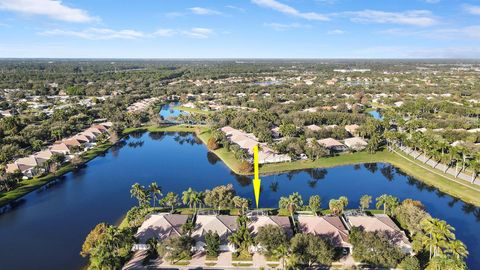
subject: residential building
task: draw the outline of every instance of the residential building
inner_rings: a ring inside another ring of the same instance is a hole
[[[352,227],[360,227],[368,232],[383,231],[387,232],[390,239],[393,243],[400,247],[405,254],[413,254],[412,246],[409,240],[406,235],[395,223],[388,215],[382,214],[376,214],[372,216],[363,215],[359,216],[346,216],[347,226]]]
[[[236,221],[237,217],[224,215],[197,215],[196,222],[192,236],[196,240],[195,249],[198,251],[204,251],[206,243],[205,238],[206,233],[210,231],[215,232],[220,236],[220,244],[219,251],[228,251],[235,252],[235,247],[228,243],[228,236],[232,234],[238,227],[237,223]]]
[[[156,213],[158,214],[153,214],[146,218],[146,219],[138,229],[135,235],[139,242],[140,243],[133,246],[132,250],[144,250],[148,249],[147,241],[152,238],[162,241],[170,237],[178,236],[182,236],[182,227],[188,220],[188,215],[181,215],[166,213]]]
[[[308,233],[319,236],[325,238],[330,241],[334,247],[343,249],[350,253],[353,246],[349,242],[349,231],[341,217],[335,216],[303,216],[299,215],[298,218],[298,227],[300,232],[304,233]]]

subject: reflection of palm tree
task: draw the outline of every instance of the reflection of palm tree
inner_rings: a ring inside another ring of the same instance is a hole
[[[476,208],[473,213],[476,218],[477,222],[480,222],[480,209],[478,208]]]
[[[467,203],[465,203],[462,207],[462,209],[465,214],[469,214],[473,213],[474,210],[475,212],[475,205]]]
[[[318,180],[324,179],[328,172],[326,169],[321,168],[317,168],[315,169],[311,169],[307,170],[307,172],[313,179]]]
[[[310,188],[315,188],[317,184],[318,180],[314,179],[310,179],[309,181],[308,179],[308,184]]]
[[[366,169],[372,173],[373,174],[375,174],[378,169],[378,167],[377,163],[368,163],[364,164],[365,169]]]
[[[386,179],[390,181],[394,180],[394,176],[393,167],[390,165],[386,165],[380,170],[382,174]]]
[[[278,190],[279,185],[278,181],[275,181],[271,183],[270,186],[270,190],[273,192],[277,192]]]
[[[454,197],[451,198],[453,199],[449,202],[448,203],[449,207],[452,207],[460,200]]]

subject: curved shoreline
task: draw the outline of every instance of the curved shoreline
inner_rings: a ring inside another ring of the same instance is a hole
[[[260,174],[275,174],[308,169],[323,168],[330,168],[334,167],[370,163],[387,163],[399,169],[408,175],[420,181],[436,188],[443,192],[459,199],[467,203],[480,206],[480,188],[474,184],[458,179],[453,179],[439,171],[438,172],[425,167],[417,161],[404,156],[400,154],[387,151],[383,151],[372,154],[365,152],[360,152],[344,154],[332,157],[323,158],[313,161],[308,160],[304,161],[296,161],[284,163],[267,164],[259,167]],[[230,170],[237,174],[247,176],[254,175],[250,172],[246,173],[238,171],[239,161],[234,158],[233,154],[223,148],[212,151]],[[210,137],[209,130],[197,135],[205,145]]]
[[[291,171],[320,168],[328,168],[369,163],[388,163],[420,181],[436,188],[443,192],[459,199],[467,203],[480,206],[480,189],[469,182],[458,179],[452,179],[443,173],[434,171],[424,167],[416,161],[402,155],[386,151],[371,153],[361,152],[338,155],[338,156],[322,158],[314,161],[309,160],[284,163],[267,164],[260,167],[260,174],[264,175],[284,173]],[[70,172],[74,169],[71,164],[67,164],[58,171],[56,175],[49,175],[36,179],[23,181],[36,181],[5,193],[0,198],[0,207],[3,207],[53,181],[58,177]],[[151,126],[136,128],[128,128],[124,130],[124,136],[134,132],[184,132],[195,133],[197,137],[201,140],[205,147],[210,136],[210,132],[206,126],[179,125],[165,127]],[[239,162],[228,150],[221,148],[210,152],[215,154],[231,171],[239,175],[249,176],[254,174],[251,172],[246,173],[238,171]],[[113,144],[108,143],[92,150],[82,164],[87,163],[99,155],[107,151]]]

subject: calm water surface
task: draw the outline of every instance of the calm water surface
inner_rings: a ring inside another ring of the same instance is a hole
[[[87,262],[78,255],[85,237],[96,224],[103,221],[115,224],[129,208],[136,203],[130,197],[129,190],[134,181],[146,185],[153,181],[157,181],[164,191],[174,191],[179,193],[189,187],[201,190],[223,184],[232,183],[241,196],[253,198],[251,180],[247,177],[236,176],[201,144],[193,135],[173,133],[147,133],[129,137],[121,146],[110,149],[106,154],[91,161],[81,170],[67,174],[55,184],[25,196],[14,209],[0,216],[0,253],[1,269],[79,269]],[[421,200],[433,216],[446,220],[457,229],[457,237],[467,244],[471,255],[468,260],[470,269],[480,269],[480,260],[476,254],[480,254],[480,210],[456,200],[405,175],[390,166],[383,164],[368,164],[361,166],[346,166],[326,170],[318,169],[262,177],[262,195],[260,201],[260,207],[276,207],[279,197],[296,191],[300,192],[307,202],[310,195],[319,194],[322,198],[324,207],[328,205],[328,200],[343,195],[348,196],[350,203],[349,207],[356,207],[358,199],[364,194],[369,194],[375,197],[385,193],[390,193],[403,199],[410,198]]]

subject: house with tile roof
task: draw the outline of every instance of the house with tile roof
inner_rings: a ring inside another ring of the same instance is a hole
[[[300,232],[304,233],[308,233],[322,237],[330,241],[334,247],[344,249],[350,253],[353,246],[349,242],[349,232],[347,227],[344,223],[341,217],[335,216],[304,216],[300,215],[298,218],[298,228]]]
[[[170,237],[178,236],[182,236],[182,227],[188,220],[188,215],[182,215],[166,213],[157,213],[149,216],[146,219],[138,229],[135,235],[139,242],[139,243],[134,246],[132,250],[141,250],[148,249],[147,241],[152,238],[162,241]]]
[[[206,241],[204,236],[210,231],[218,233],[220,240],[220,244],[219,251],[228,251],[235,252],[235,247],[228,242],[228,236],[238,229],[237,220],[236,222],[237,217],[224,215],[197,215],[196,222],[192,235],[196,243],[195,246],[195,250],[200,251],[205,250]]]
[[[400,247],[405,254],[413,254],[412,246],[404,231],[402,231],[388,215],[382,214],[376,214],[372,216],[363,215],[357,216],[346,216],[347,226],[352,227],[359,227],[363,228],[366,232],[385,231],[393,243]]]
[[[318,143],[328,149],[331,150],[338,152],[346,151],[347,150],[347,146],[335,139],[331,138],[327,138],[323,139],[317,140]]]

